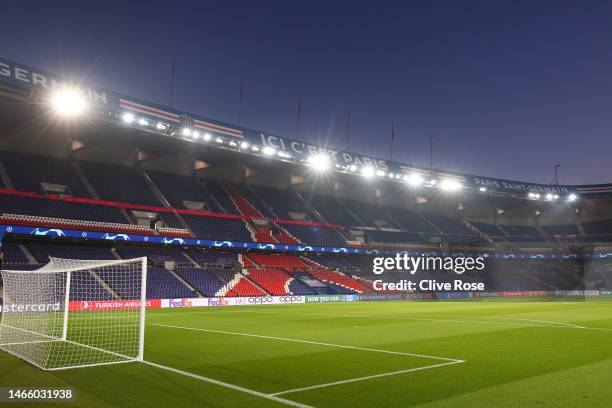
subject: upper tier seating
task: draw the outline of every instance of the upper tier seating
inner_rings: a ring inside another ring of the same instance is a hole
[[[214,180],[210,179],[204,179],[202,181],[208,194],[214,197],[216,201],[222,206],[226,213],[235,214],[240,214],[230,196],[220,183]]]
[[[383,207],[384,211],[389,214],[389,215],[409,232],[437,233],[437,232],[431,224],[418,213],[413,211],[394,207]]]
[[[273,214],[272,214],[265,204],[260,200],[258,196],[253,193],[246,185],[238,183],[230,183],[229,186],[237,193],[242,197],[254,208],[260,213],[253,216],[269,218],[278,218]]]
[[[187,201],[200,202],[205,204],[204,211],[219,212],[223,212],[211,197],[197,181],[193,176],[187,176],[151,171],[146,172],[164,196],[174,208],[181,209],[185,208],[182,201]]]
[[[303,195],[311,204],[325,219],[328,223],[348,226],[355,226],[360,225],[360,222],[351,215],[335,198],[328,196],[315,194],[311,195]]]
[[[473,234],[473,232],[462,222],[458,220],[451,218],[435,214],[428,213],[423,215],[440,230],[444,233],[449,234]]]
[[[161,204],[145,180],[135,167],[127,167],[101,163],[83,162],[79,162],[80,167],[92,185],[99,197],[103,200],[160,207]]]
[[[69,160],[55,158],[37,155],[28,155],[5,152],[0,153],[0,159],[4,165],[15,189],[23,191],[41,193],[41,182],[63,185],[69,186],[73,196],[87,198],[91,198],[91,196],[83,184],[78,174]]]
[[[306,206],[299,198],[294,191],[287,189],[279,189],[270,187],[259,186],[253,187],[262,200],[272,207],[277,216],[277,218],[291,220],[290,212],[297,213],[302,213],[306,215],[305,220],[311,220],[318,221],[316,218]]]
[[[371,204],[350,200],[342,200],[343,204],[359,218],[362,222],[368,226],[374,227],[381,226],[376,223],[376,221],[382,221],[387,225],[381,225],[388,227],[397,227],[394,222],[385,215],[375,204]]]

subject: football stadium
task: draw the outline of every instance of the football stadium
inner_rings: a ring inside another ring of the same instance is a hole
[[[181,111],[108,90],[67,83],[43,70],[4,59],[0,61],[0,180],[3,298],[0,332],[0,385],[13,388],[10,401],[30,406],[63,397],[73,407],[176,406],[292,406],[296,407],[445,406],[568,406],[609,404],[612,364],[612,185],[547,185],[448,172],[327,148]],[[385,274],[372,267],[382,265],[377,259],[401,260],[402,256],[453,260],[454,270],[441,265],[411,273],[403,264],[386,265]],[[459,268],[459,259],[480,258],[484,268]],[[401,285],[418,277],[418,285]]]

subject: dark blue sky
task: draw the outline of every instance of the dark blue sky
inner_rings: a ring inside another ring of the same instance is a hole
[[[175,108],[237,123],[240,79],[246,82],[243,125],[294,138],[298,95],[303,96],[303,139],[343,147],[347,110],[352,114],[351,151],[388,158],[391,121],[396,122],[395,158],[418,164],[428,164],[429,132],[436,137],[435,166],[480,175],[549,183],[553,179],[552,165],[561,163],[560,182],[566,183],[612,182],[612,3],[592,1],[454,1],[416,2],[319,2],[243,1],[141,2],[5,2],[0,25],[0,53],[3,57],[51,71],[84,75],[94,83],[123,93],[164,104],[168,103],[169,73],[172,55],[176,55]]]

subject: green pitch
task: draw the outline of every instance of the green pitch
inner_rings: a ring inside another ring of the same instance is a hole
[[[426,303],[395,302],[391,303],[348,303],[156,310],[147,312],[145,360],[157,365],[134,363],[52,372],[44,372],[0,351],[0,387],[18,386],[39,387],[70,387],[76,389],[77,399],[68,407],[242,407],[285,406],[293,401],[299,406],[332,407],[390,407],[425,406],[429,407],[520,406],[556,407],[611,406],[612,399],[612,302],[448,302]]]

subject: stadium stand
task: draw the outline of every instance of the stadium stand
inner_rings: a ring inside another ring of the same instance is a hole
[[[91,196],[83,184],[81,179],[70,161],[46,156],[36,155],[29,155],[16,153],[0,152],[0,159],[6,170],[12,182],[15,189],[22,191],[42,193],[41,183],[48,183],[67,186],[70,190],[63,193],[79,197],[91,198]]]
[[[162,204],[155,195],[142,176],[135,167],[120,166],[111,164],[87,162],[81,161],[78,166],[83,171],[99,197],[104,200],[126,203],[154,206],[160,207]]]
[[[185,208],[184,201],[189,201],[203,203],[205,211],[217,212],[222,213],[222,210],[205,190],[203,186],[196,181],[195,177],[191,176],[185,176],[148,170],[147,173],[155,184],[174,208],[181,209]]]
[[[325,219],[328,223],[349,226],[361,225],[361,223],[344,208],[335,198],[328,196],[318,194],[314,194],[308,197],[305,197],[310,203]]]
[[[278,218],[289,220],[293,219],[290,213],[303,214],[304,216],[301,220],[319,221],[299,198],[294,191],[287,189],[283,189],[261,186],[256,186],[254,189],[264,202],[271,206]]]

